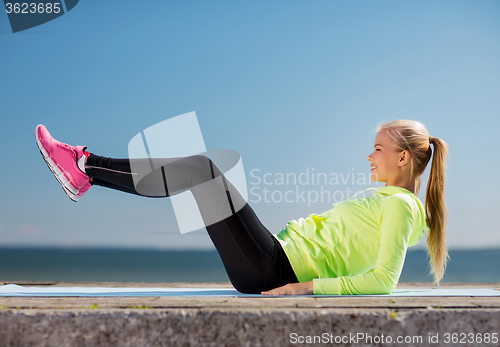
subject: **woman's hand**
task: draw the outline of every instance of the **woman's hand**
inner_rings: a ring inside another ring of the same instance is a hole
[[[308,282],[298,283],[290,283],[284,286],[273,289],[269,291],[265,291],[260,294],[265,295],[300,295],[313,294],[313,280]]]

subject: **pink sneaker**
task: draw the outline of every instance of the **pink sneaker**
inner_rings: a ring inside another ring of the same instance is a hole
[[[66,193],[70,198],[72,200],[75,202],[77,202],[80,198],[82,196],[89,190],[91,186],[90,182],[89,182],[83,186],[78,192],[76,195],[74,194],[65,187],[64,185],[62,186]]]
[[[86,146],[72,146],[58,141],[53,138],[48,131],[45,126],[41,124],[37,126],[35,133],[36,141],[42,155],[48,166],[62,186],[67,195],[74,201],[78,201],[80,197],[88,191],[91,186],[89,181],[89,177],[78,167],[77,162],[84,154]]]

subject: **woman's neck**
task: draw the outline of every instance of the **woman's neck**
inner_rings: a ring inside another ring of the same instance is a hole
[[[389,185],[401,187],[406,189],[415,194],[415,180],[413,180],[411,181],[402,182],[398,182],[391,184],[390,185],[387,181],[385,186],[391,186]]]

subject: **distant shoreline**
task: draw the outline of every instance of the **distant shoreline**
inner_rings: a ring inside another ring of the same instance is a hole
[[[1,246],[0,251],[0,281],[16,281],[93,282],[229,282],[228,278],[221,260],[216,250],[197,250],[101,247],[11,247]],[[484,249],[482,250],[449,250],[450,259],[442,282],[498,282],[500,278],[500,249]],[[399,282],[432,282],[433,278],[429,275],[429,259],[426,249],[409,249]]]

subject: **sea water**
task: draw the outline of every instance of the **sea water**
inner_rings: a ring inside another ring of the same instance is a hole
[[[0,248],[0,282],[9,282],[28,281],[35,282],[82,281],[105,282],[225,282],[229,281],[217,251],[182,251],[143,249],[107,249],[101,248],[89,249],[39,248],[5,248]],[[500,248],[491,250],[449,250],[450,260],[442,282],[500,282]],[[425,250],[408,250],[400,282],[432,282],[432,278],[429,274],[428,256]]]

